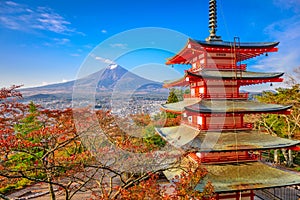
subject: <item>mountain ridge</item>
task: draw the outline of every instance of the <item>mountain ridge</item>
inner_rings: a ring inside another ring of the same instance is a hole
[[[77,80],[67,81],[69,82],[51,84],[43,86],[21,89],[21,92],[26,96],[36,95],[41,94],[55,94],[72,95],[73,91],[79,88],[87,88],[92,89],[97,93],[109,93],[116,92],[120,93],[125,92],[138,92],[149,93],[154,91],[166,93],[166,89],[162,88],[162,83],[146,79],[139,76],[135,74],[116,64],[112,64],[107,67],[100,70],[87,76]]]

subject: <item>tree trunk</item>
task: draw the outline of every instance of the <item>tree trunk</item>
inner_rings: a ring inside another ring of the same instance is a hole
[[[65,199],[68,200],[69,200],[69,192],[66,188],[65,190]]]
[[[52,178],[48,177],[49,184],[49,188],[50,198],[51,200],[55,200],[55,193],[53,188],[53,184],[51,183],[51,179]]]
[[[5,200],[9,200],[11,199],[6,196],[0,193],[0,198]]]
[[[288,150],[289,162],[288,160],[289,167],[290,167],[294,165],[293,160],[292,150],[290,149]]]
[[[288,161],[289,161],[288,155],[286,149],[281,149],[283,155],[286,162],[286,165],[288,165]]]
[[[274,163],[277,164],[279,163],[278,156],[278,149],[275,149],[274,152]]]

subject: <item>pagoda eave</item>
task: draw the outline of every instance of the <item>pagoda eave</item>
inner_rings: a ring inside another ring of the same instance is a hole
[[[165,81],[163,85],[164,88],[179,87],[184,87],[189,85],[189,83],[190,82],[186,81],[186,76],[185,76],[182,78],[177,80],[169,81]]]
[[[183,111],[169,109],[162,107],[161,106],[160,110],[165,112],[170,113],[181,115],[183,112]]]
[[[251,79],[239,80],[239,85],[241,86],[245,86],[259,84],[269,83],[276,82],[283,82],[283,78],[280,78],[276,77],[278,78],[264,79],[259,79],[253,80]]]
[[[203,77],[198,80],[204,81],[207,83],[219,81],[221,80],[226,82],[227,80],[229,81],[236,80],[238,85],[242,86],[246,86],[251,85],[268,83],[283,82],[283,78],[276,77],[274,78],[260,78],[254,79],[244,78],[244,79],[232,77],[230,78],[226,77],[218,78],[216,81],[216,78],[207,77]],[[163,86],[164,88],[181,87],[185,87],[189,85],[189,81],[186,81],[185,77],[182,79],[176,80],[172,82],[165,82]],[[191,75],[189,78],[189,80],[193,80]],[[224,84],[224,87],[226,87],[226,84]],[[210,87],[214,87],[212,84]]]
[[[265,80],[277,82],[277,81],[281,82],[283,80],[278,78],[284,75],[284,73],[283,72],[273,73],[260,73],[256,72],[242,71],[239,73],[233,70],[229,71],[225,71],[209,70],[198,72],[192,72],[187,70],[186,73],[188,76],[200,78],[203,80],[206,79],[210,79],[218,81],[219,80],[226,80],[226,79],[230,80],[234,79],[241,80],[245,80],[246,82],[263,81]]]
[[[173,58],[169,60],[164,64],[168,65],[181,64],[190,64],[187,60],[187,56],[180,56],[178,55]],[[189,55],[188,57],[190,57]]]
[[[200,41],[189,39],[187,43],[181,51],[176,55],[168,59],[165,65],[184,64],[191,64],[187,61],[192,58],[198,53],[221,53],[219,52],[228,53],[232,53],[234,48],[236,48],[237,56],[237,61],[242,61],[259,56],[266,53],[277,52],[278,50],[277,46],[280,42],[263,42],[243,43],[239,43],[238,48],[234,42],[216,41]]]
[[[241,131],[237,132],[233,131],[201,131],[193,127],[183,124],[179,126],[160,128],[156,128],[156,132],[164,139],[168,142],[176,147],[183,149],[187,149],[192,150],[196,152],[225,152],[234,151],[257,150],[265,150],[283,148],[291,148],[296,146],[300,144],[300,141],[292,140],[287,139],[274,136],[265,133],[261,133],[257,131]]]
[[[247,50],[256,49],[260,49],[265,51],[269,50],[271,51],[275,49],[273,48],[277,49],[276,46],[280,43],[278,42],[240,42],[238,48],[239,46],[239,49]],[[213,48],[226,49],[231,48],[234,46],[234,42],[222,41],[208,41],[194,40],[190,39],[189,42],[196,46],[208,48]]]
[[[242,163],[215,165],[204,165],[208,172],[207,176],[205,177],[203,182],[201,182],[196,186],[195,190],[199,191],[203,191],[205,185],[204,183],[209,180],[214,187],[214,191],[218,193],[227,192],[242,191],[260,189],[264,189],[278,187],[283,187],[287,186],[300,184],[300,176],[291,172],[285,171],[280,170],[267,165],[260,162],[245,162],[247,163]],[[281,179],[278,178],[285,177]]]
[[[243,191],[265,189],[295,185],[300,185],[300,176],[288,170],[284,171],[273,167],[258,161],[242,162],[238,162],[232,163],[210,164],[204,164],[203,166],[208,172],[204,179],[199,182],[195,189],[197,191],[203,192],[207,182],[209,181],[214,187],[214,193],[222,193],[239,192]],[[189,161],[193,162],[193,160],[187,157],[182,161],[181,167],[182,169],[169,170],[163,171],[168,180],[172,181],[183,173],[185,168],[190,168],[189,164],[188,166]]]
[[[177,103],[162,104],[160,108],[160,109],[168,112],[177,113],[182,113],[184,111],[185,107],[192,105],[200,101],[200,99],[194,98],[189,98],[191,99],[187,99],[183,101],[175,102]]]
[[[209,113],[213,114],[220,113],[243,113],[247,114],[254,113],[272,113],[283,114],[287,112],[292,106],[293,105],[289,105],[285,106],[286,105],[268,104],[249,101],[235,100],[217,100],[213,101],[209,100],[203,100],[192,105],[186,106],[184,108],[185,110],[196,113]]]
[[[291,113],[287,110],[291,108],[290,107],[286,107],[281,109],[267,110],[236,110],[232,109],[224,110],[198,110],[189,108],[185,108],[185,110],[193,112],[197,114],[197,113],[204,114],[224,114],[235,113],[252,114],[289,114]]]

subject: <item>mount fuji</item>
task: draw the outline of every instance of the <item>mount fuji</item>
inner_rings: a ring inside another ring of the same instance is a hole
[[[169,91],[163,88],[162,87],[162,83],[146,79],[139,76],[125,69],[119,65],[115,64],[111,64],[111,65],[85,77],[80,79],[62,83],[52,84],[44,86],[23,89],[21,90],[24,96],[28,96],[45,94],[60,95],[72,95],[74,87],[87,88],[92,89],[98,94],[104,93],[107,94],[111,93],[117,90],[118,93],[134,91],[136,93],[151,93],[155,92],[160,93],[165,93]]]

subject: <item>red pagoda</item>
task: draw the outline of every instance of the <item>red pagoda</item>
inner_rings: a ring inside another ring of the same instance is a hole
[[[166,65],[184,64],[191,67],[185,71],[184,77],[178,80],[165,82],[165,88],[175,87],[190,86],[190,94],[184,96],[184,100],[180,102],[161,105],[165,111],[182,115],[182,121],[180,126],[172,127],[158,128],[157,132],[169,143],[182,150],[190,152],[187,159],[202,165],[209,171],[205,179],[211,181],[216,193],[216,199],[254,199],[256,191],[268,188],[276,188],[300,184],[300,177],[293,173],[274,168],[261,161],[261,152],[266,150],[295,147],[300,141],[289,140],[253,130],[252,123],[244,123],[244,116],[250,114],[272,113],[277,114],[289,114],[290,106],[260,103],[248,100],[248,94],[240,92],[240,87],[245,86],[273,82],[282,82],[282,73],[264,73],[247,71],[247,65],[241,62],[255,57],[278,51],[278,42],[242,43],[235,37],[233,42],[226,42],[216,35],[217,20],[216,13],[216,0],[209,0],[209,22],[210,34],[206,41],[201,41],[189,39],[183,49],[176,55],[167,61]],[[165,171],[166,178],[171,179],[180,173],[179,171]],[[205,181],[198,183],[195,190],[202,191]]]

